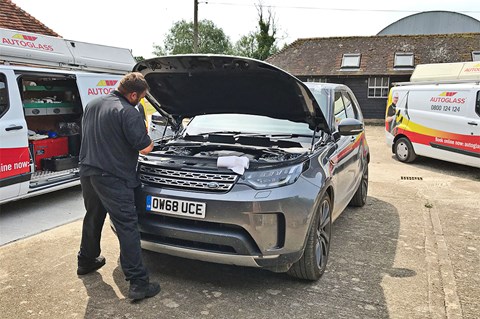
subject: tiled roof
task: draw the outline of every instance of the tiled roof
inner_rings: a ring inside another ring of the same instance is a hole
[[[472,61],[472,51],[480,51],[480,33],[458,33],[456,34],[428,35],[394,35],[359,37],[335,37],[299,39],[266,60],[268,62],[281,68],[297,76],[331,76],[370,75],[394,75],[411,74],[413,69],[405,70],[394,69],[394,57],[396,52],[403,52],[414,53],[414,64]],[[341,69],[341,65],[343,54],[360,53],[361,57],[360,68],[354,71],[346,71]]]
[[[16,30],[37,33],[52,36],[59,37],[61,36],[49,28],[29,14],[16,5],[10,0],[0,0],[0,27],[3,28]]]

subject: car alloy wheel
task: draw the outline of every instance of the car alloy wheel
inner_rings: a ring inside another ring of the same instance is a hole
[[[362,176],[360,183],[354,195],[349,204],[350,206],[359,207],[363,207],[365,204],[367,199],[368,189],[368,163],[366,162],[365,161]]]
[[[288,271],[288,274],[294,277],[306,280],[310,280],[314,281],[319,279],[325,271],[328,260],[330,246],[332,218],[331,215],[331,202],[328,194],[324,194],[318,207],[309,231],[307,242],[303,255],[300,260],[293,264]]]
[[[320,220],[317,227],[317,239],[316,243],[315,252],[317,264],[320,270],[324,271],[327,263],[330,245],[331,229],[331,214],[330,201],[324,200],[321,205],[320,212]]]

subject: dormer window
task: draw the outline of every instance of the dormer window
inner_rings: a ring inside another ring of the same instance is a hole
[[[343,54],[341,69],[357,69],[361,66],[360,65],[361,54],[357,53],[353,53],[355,54]]]
[[[480,61],[480,51],[473,51],[472,54],[472,61]]]
[[[413,68],[414,66],[414,54],[412,53],[397,52],[396,54],[395,52],[394,67],[397,68]]]

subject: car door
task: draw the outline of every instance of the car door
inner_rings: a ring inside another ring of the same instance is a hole
[[[349,161],[349,148],[351,137],[349,136],[339,136],[339,138],[336,142],[336,150],[330,161],[333,168],[332,174],[336,189],[336,193],[334,206],[340,210],[336,212],[339,214],[348,203],[345,203],[349,194],[346,190],[350,187],[351,181],[348,179],[351,179],[349,172],[351,163]],[[338,131],[338,124],[347,117],[343,96],[341,90],[336,90],[334,94],[333,108],[334,124],[334,131]]]
[[[350,195],[349,197],[353,196],[361,179],[363,166],[362,159],[362,145],[364,137],[364,133],[363,132],[356,135],[346,137],[348,141],[346,156],[348,161],[346,175],[346,190]],[[351,118],[361,120],[363,120],[356,101],[349,92],[343,90],[342,95],[345,107],[347,118]]]
[[[0,175],[0,202],[19,196],[21,192],[27,192],[30,178],[30,157],[28,145],[28,131],[24,115],[19,91],[13,70],[0,70]]]

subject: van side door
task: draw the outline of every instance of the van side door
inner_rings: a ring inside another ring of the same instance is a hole
[[[28,191],[28,186],[31,175],[30,157],[28,143],[28,130],[23,111],[21,98],[18,85],[13,70],[5,69],[0,69],[0,169],[0,203],[6,200],[14,198]]]
[[[101,73],[97,74],[79,72],[76,74],[77,84],[79,91],[81,101],[84,108],[90,101],[100,96],[104,96],[109,94],[117,87],[119,82],[122,77],[121,75]]]
[[[467,118],[468,132],[472,138],[470,143],[466,144],[466,145],[473,156],[470,156],[474,166],[480,167],[480,88],[474,92],[474,99],[475,103],[474,103],[473,107],[469,108],[466,115]]]

